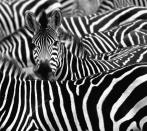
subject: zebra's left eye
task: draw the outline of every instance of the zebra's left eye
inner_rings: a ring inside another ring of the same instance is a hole
[[[56,41],[55,43],[54,41],[54,46],[57,46],[58,45],[58,41]]]
[[[33,49],[37,46],[36,45],[32,43],[31,45],[31,49]]]

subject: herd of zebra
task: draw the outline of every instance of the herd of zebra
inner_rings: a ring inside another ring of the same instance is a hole
[[[93,0],[93,4],[97,4],[97,9],[93,14],[93,10],[87,13],[79,0],[4,0],[0,0],[0,131],[147,131],[147,43],[147,0]]]

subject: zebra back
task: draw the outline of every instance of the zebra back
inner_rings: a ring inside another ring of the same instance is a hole
[[[84,49],[90,57],[96,58],[95,56],[101,55],[103,53],[107,53],[113,51],[118,48],[122,48],[127,47],[134,45],[146,44],[146,40],[147,38],[145,30],[146,30],[147,26],[147,21],[145,20],[136,20],[138,21],[129,22],[124,24],[117,27],[115,27],[109,30],[102,32],[93,33],[85,35],[81,40]]]
[[[12,77],[14,79],[19,79],[23,80],[32,79],[38,78],[32,73],[31,75],[31,72],[27,72],[24,68],[22,68],[18,65],[17,61],[12,58],[9,58],[3,54],[0,53],[0,72],[7,76]]]
[[[104,14],[110,11],[117,9],[128,7],[132,6],[141,7],[147,7],[147,1],[145,0],[103,0],[100,5],[97,12],[99,14]]]
[[[93,131],[97,130],[104,131],[112,130],[110,131],[139,130],[146,130],[147,98],[146,88],[147,84],[147,64],[137,64],[121,68],[111,72],[109,74],[105,74],[90,76],[77,81],[65,81],[62,83],[58,82],[40,81],[15,81],[6,77],[3,82],[1,78],[0,80],[1,85],[5,84],[5,88],[3,85],[1,89],[2,94],[0,95],[1,99],[0,104],[1,130],[50,130],[54,131],[61,130],[59,131],[70,130],[76,130],[80,131],[87,130]],[[0,72],[0,78],[3,76]]]
[[[136,63],[145,63],[147,62],[146,57],[146,51],[147,45],[134,45],[134,46],[123,48],[115,49],[117,50],[107,53],[105,53],[98,56],[99,60],[103,60],[114,61],[120,65],[124,66],[127,65],[128,65]]]

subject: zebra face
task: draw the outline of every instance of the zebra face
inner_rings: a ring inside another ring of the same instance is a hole
[[[37,75],[42,79],[52,80],[55,76],[57,69],[61,66],[62,50],[62,46],[59,39],[58,38],[58,27],[60,26],[61,22],[61,14],[59,10],[56,10],[51,13],[51,16],[47,17],[45,11],[42,11],[38,21],[36,19],[33,13],[27,11],[25,17],[27,28],[31,30],[34,34],[32,39],[32,43],[34,47],[32,53],[33,51],[34,62],[35,60],[36,65],[34,69]]]

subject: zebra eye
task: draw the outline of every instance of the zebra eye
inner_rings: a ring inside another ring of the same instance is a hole
[[[58,45],[58,41],[55,41],[54,44],[54,46],[57,46]]]
[[[31,49],[33,49],[37,46],[33,43],[31,44],[29,45],[31,45]]]

